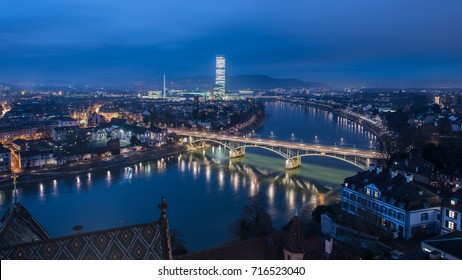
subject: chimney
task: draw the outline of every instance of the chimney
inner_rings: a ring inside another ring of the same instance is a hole
[[[375,167],[374,164],[370,164],[369,167],[369,171],[372,172],[373,171]]]
[[[382,171],[382,166],[377,166],[376,171],[377,174],[380,174]]]
[[[397,175],[398,172],[395,170],[391,170],[390,173],[392,179],[394,179]]]
[[[409,173],[407,173],[405,174],[406,182],[409,183],[413,180],[413,175]]]

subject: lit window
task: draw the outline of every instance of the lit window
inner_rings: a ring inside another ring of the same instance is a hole
[[[455,199],[451,199],[451,203],[450,201],[451,205],[456,205],[457,204],[457,200]]]
[[[371,194],[371,193],[370,189],[366,189],[366,193],[369,197]]]
[[[457,217],[457,216],[456,212],[452,211],[449,211],[448,214],[449,217],[453,219],[456,219]]]
[[[455,225],[452,221],[448,221],[448,228],[452,230],[456,229],[455,228]]]
[[[386,224],[386,221],[383,217],[381,220],[382,227],[383,225],[385,228]]]
[[[375,198],[379,198],[379,193],[378,192],[374,192],[374,196]]]

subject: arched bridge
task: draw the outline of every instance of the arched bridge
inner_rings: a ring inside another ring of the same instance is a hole
[[[281,156],[286,159],[286,169],[293,169],[301,166],[301,157],[310,156],[324,156],[333,158],[347,162],[363,169],[367,169],[372,162],[380,157],[379,152],[371,150],[314,144],[266,139],[252,138],[211,133],[189,131],[177,129],[169,129],[169,131],[174,132],[179,136],[184,137],[184,141],[190,144],[209,142],[215,143],[221,145],[230,150],[230,158],[235,158],[245,156],[245,148],[251,147],[265,149],[273,152]]]

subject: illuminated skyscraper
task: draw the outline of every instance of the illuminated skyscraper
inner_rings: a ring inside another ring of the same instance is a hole
[[[217,99],[221,99],[224,97],[225,93],[225,57],[221,55],[217,55],[216,58],[216,82],[214,92],[214,98]]]

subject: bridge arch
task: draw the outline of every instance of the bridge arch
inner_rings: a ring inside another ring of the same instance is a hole
[[[190,143],[191,144],[193,144],[199,142],[212,142],[223,146],[227,149],[229,150],[233,150],[233,148],[229,146],[224,143],[217,140],[209,139],[197,139],[199,140],[195,140]]]
[[[342,161],[350,164],[363,170],[368,167],[366,166],[364,166],[354,162],[350,160],[348,160],[344,158],[331,155],[321,154],[304,154],[299,156],[302,157],[314,156],[321,157],[327,157]]]
[[[239,147],[242,148],[255,148],[264,149],[272,152],[277,154],[286,159],[289,159],[290,157],[280,152],[270,148],[264,146],[252,145],[246,145]]]
[[[226,149],[231,150],[237,149],[240,148],[255,148],[264,149],[272,152],[279,155],[285,159],[289,159],[290,158],[289,156],[282,153],[273,149],[264,146],[252,145],[245,145],[236,147],[232,147],[220,141],[212,139],[207,139],[203,138],[205,139],[199,139],[195,140],[192,142],[190,143],[193,144],[199,142],[211,142],[216,143],[225,147]]]
[[[210,142],[215,143],[221,145],[226,149],[230,150],[235,150],[241,148],[253,148],[264,149],[272,152],[282,157],[287,160],[294,158],[284,153],[271,148],[272,147],[261,146],[254,144],[250,144],[252,145],[247,144],[240,146],[233,147],[228,144],[224,141],[223,142],[218,140],[212,139],[203,138],[197,139],[190,143],[193,144],[199,142]],[[350,159],[347,159],[341,156],[337,156],[329,154],[313,153],[302,154],[296,155],[296,157],[303,157],[312,156],[327,157],[342,161],[359,168],[363,170],[368,168],[367,164],[363,165]],[[357,157],[360,158],[362,157]]]

